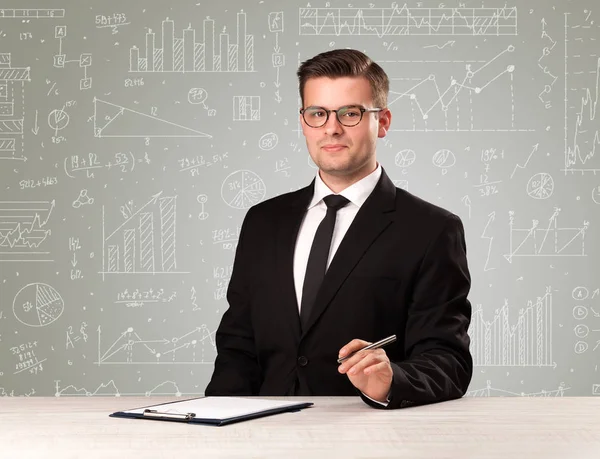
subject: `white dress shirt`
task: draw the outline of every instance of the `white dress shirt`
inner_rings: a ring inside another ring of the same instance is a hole
[[[294,280],[299,312],[301,307],[303,284],[312,243],[318,227],[326,214],[327,208],[323,198],[331,194],[336,194],[325,184],[317,173],[315,181],[314,194],[299,230],[294,253]],[[350,201],[347,205],[338,210],[327,264],[329,266],[343,238],[354,219],[360,208],[374,189],[381,176],[381,167],[378,163],[375,171],[338,193]]]
[[[323,198],[331,194],[336,194],[325,184],[317,172],[313,196],[299,230],[294,253],[294,280],[298,306],[300,313],[303,284],[312,243],[318,227],[326,214],[327,208]],[[381,176],[381,167],[379,163],[374,171],[362,179],[338,193],[350,201],[347,205],[338,210],[337,213],[327,265],[328,268],[343,238],[359,210],[374,189]],[[387,406],[388,403],[376,401],[363,394],[375,402]]]

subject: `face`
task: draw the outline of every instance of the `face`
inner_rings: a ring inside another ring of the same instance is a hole
[[[376,138],[385,136],[391,121],[391,112],[386,109],[378,113],[365,112],[359,124],[352,127],[346,127],[339,123],[333,111],[324,126],[317,128],[308,127],[301,114],[300,119],[310,157],[319,168],[322,180],[336,182],[345,181],[348,185],[364,177],[376,169]],[[304,107],[317,106],[327,109],[337,109],[342,106],[357,105],[367,108],[376,108],[373,102],[369,81],[363,77],[347,77],[335,78],[319,77],[307,80],[304,89]]]

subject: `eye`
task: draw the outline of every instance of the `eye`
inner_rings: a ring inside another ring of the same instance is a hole
[[[310,109],[312,110],[308,110],[308,115],[311,117],[317,118],[320,117],[324,117],[326,116],[326,112],[322,109]]]
[[[361,113],[360,109],[356,108],[352,107],[354,108],[349,108],[342,110],[342,116],[348,118],[352,119],[350,118],[360,117]]]

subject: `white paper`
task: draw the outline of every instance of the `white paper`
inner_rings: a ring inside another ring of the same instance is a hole
[[[287,401],[232,397],[207,397],[196,399],[158,405],[136,409],[123,411],[123,413],[139,414],[143,414],[146,409],[151,409],[162,413],[181,414],[195,413],[195,418],[206,419],[225,419],[236,417],[283,407],[292,406],[301,403],[307,403],[302,401]]]

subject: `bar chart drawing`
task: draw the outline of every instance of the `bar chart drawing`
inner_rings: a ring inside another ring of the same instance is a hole
[[[489,379],[486,383],[486,387],[467,391],[465,395],[467,397],[480,397],[503,396],[539,397],[563,397],[566,391],[570,389],[570,387],[565,387],[564,383],[560,383],[557,389],[549,390],[542,389],[536,392],[519,392],[521,393],[501,389],[493,387],[491,382]]]
[[[456,36],[464,35],[477,36],[517,36],[517,7],[489,8],[409,8],[405,3],[403,7],[381,8],[299,8],[299,34],[331,36],[350,35],[355,36],[376,35],[380,37],[409,35]]]
[[[212,138],[211,135],[150,115],[146,114],[115,104],[95,98],[94,99],[94,136],[98,138],[166,138],[174,137],[179,138],[185,137]]]
[[[552,355],[552,293],[551,288],[547,286],[545,294],[534,301],[529,300],[526,307],[519,309],[515,325],[509,322],[510,306],[507,299],[502,307],[496,310],[493,319],[489,321],[484,320],[482,306],[478,305],[473,313],[473,319],[469,334],[473,340],[472,349],[474,365],[479,366],[509,366],[530,367],[555,366]]]
[[[260,121],[260,96],[233,96],[233,121]]]
[[[234,39],[224,30],[217,36],[214,20],[207,17],[203,22],[203,30],[199,33],[190,25],[184,29],[179,37],[175,36],[175,22],[167,17],[162,23],[161,36],[156,37],[156,33],[149,29],[146,34],[144,47],[133,46],[130,50],[130,73],[173,72],[177,73],[200,72],[255,72],[254,36],[247,34],[247,17],[245,11],[237,12],[237,35]],[[203,37],[197,42],[197,35]]]
[[[11,61],[11,53],[0,53],[0,160],[15,160],[26,161],[24,154],[24,134],[25,104],[25,83],[30,81],[30,68],[21,68],[13,67]]]
[[[151,274],[182,273],[177,271],[176,253],[177,249],[176,238],[176,216],[177,210],[176,197],[162,197],[162,191],[153,196],[149,201],[138,210],[134,212],[131,205],[122,206],[121,211],[126,220],[107,236],[105,218],[105,209],[103,205],[102,223],[103,227],[103,279],[105,274]]]

